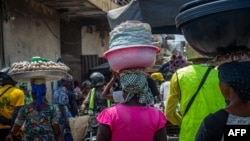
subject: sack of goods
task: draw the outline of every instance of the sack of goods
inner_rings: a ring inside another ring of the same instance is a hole
[[[119,72],[122,70],[128,69],[139,68],[146,69],[151,67],[155,64],[156,56],[160,51],[161,50],[157,47],[152,45],[152,39],[153,37],[151,32],[151,28],[149,24],[140,22],[141,21],[127,21],[123,23],[122,23],[113,29],[110,33],[109,50],[104,53],[103,56],[106,60],[107,59],[110,66],[112,70]]]
[[[82,141],[84,138],[87,132],[88,125],[88,121],[90,117],[87,115],[83,116],[69,118],[69,122],[71,131],[74,141]]]

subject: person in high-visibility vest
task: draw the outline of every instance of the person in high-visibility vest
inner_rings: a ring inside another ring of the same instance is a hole
[[[111,104],[110,100],[106,100],[106,99],[102,97],[102,92],[104,88],[105,84],[105,79],[104,75],[98,72],[95,72],[90,75],[90,76],[92,88],[83,103],[84,103],[85,107],[88,107],[88,113],[89,115],[93,115],[95,112],[99,112],[103,110],[103,109],[111,106]]]
[[[204,56],[199,54],[188,45],[186,46],[188,61],[192,61],[193,64],[177,69],[173,74],[170,81],[170,88],[167,95],[166,99],[165,110],[164,112],[169,122],[174,125],[180,126],[179,141],[194,141],[197,132],[203,120],[208,114],[213,113],[222,108],[226,106],[226,102],[221,93],[219,86],[218,70],[214,69],[208,62],[210,59],[210,57]],[[202,79],[204,83],[202,85]],[[178,104],[179,107],[177,111]]]

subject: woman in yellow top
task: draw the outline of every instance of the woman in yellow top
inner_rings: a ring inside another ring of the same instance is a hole
[[[10,68],[8,67],[0,70],[0,80],[2,88],[1,86],[0,90],[0,139],[3,140],[4,140],[9,133],[11,126],[12,125],[19,110],[24,104],[24,100],[25,96],[23,91],[15,87],[16,83],[8,74]],[[13,141],[20,141],[19,139],[14,136]]]

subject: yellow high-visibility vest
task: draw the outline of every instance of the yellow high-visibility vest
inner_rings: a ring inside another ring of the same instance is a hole
[[[225,107],[225,101],[223,96],[221,93],[219,86],[218,71],[214,69],[212,69],[202,87],[195,98],[189,110],[182,119],[181,128],[179,137],[179,141],[191,141],[195,140],[195,136],[202,121],[209,113],[213,113],[220,109]],[[203,65],[193,65],[177,70],[177,76],[180,88],[181,93],[180,96],[180,111],[182,115],[187,107],[187,105],[193,95],[197,89],[200,82],[207,69],[207,67]]]
[[[94,102],[95,104],[94,100],[95,88],[92,88],[91,91],[90,96],[90,100],[88,114],[91,115],[95,112],[93,110],[94,108]],[[107,100],[107,107],[110,107],[111,105],[111,101],[109,100]]]

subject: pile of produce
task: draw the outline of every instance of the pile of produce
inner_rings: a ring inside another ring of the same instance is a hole
[[[24,61],[16,62],[11,64],[11,68],[9,72],[9,74],[14,80],[19,81],[28,81],[33,78],[44,78],[48,80],[55,80],[59,79],[65,75],[71,69],[63,63],[59,62],[57,63],[45,58],[37,57],[33,57],[28,61]]]

